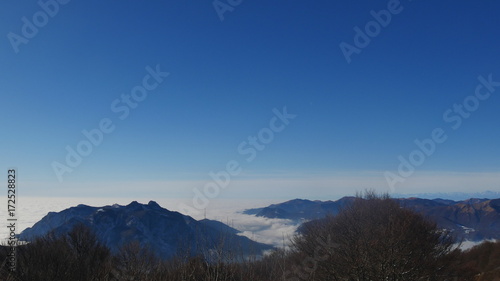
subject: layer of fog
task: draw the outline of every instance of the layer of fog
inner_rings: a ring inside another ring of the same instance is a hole
[[[212,199],[206,209],[201,210],[193,209],[193,212],[184,213],[198,220],[205,218],[222,222],[241,231],[240,235],[244,235],[256,241],[281,247],[289,242],[297,227],[290,220],[278,219],[270,219],[242,214],[242,211],[249,208],[264,207],[270,204],[282,202],[278,200],[263,200],[251,199],[247,200],[237,199]],[[62,198],[34,197],[23,197],[18,200],[17,209],[17,222],[16,233],[20,233],[25,229],[32,226],[50,212],[58,212],[68,208],[83,204],[98,207],[115,204],[126,205],[135,200],[146,205],[150,200],[154,200],[164,208],[173,211],[181,211],[181,203],[189,205],[190,202],[186,200],[154,198],[139,199],[123,198],[82,198],[66,197]],[[4,223],[6,227],[0,227],[0,237],[6,239],[9,234],[6,209],[1,215],[1,219]]]
[[[281,219],[271,219],[242,214],[243,210],[251,208],[264,207],[274,203],[279,203],[279,200],[264,200],[250,199],[246,200],[238,199],[212,199],[206,209],[200,210],[193,209],[193,212],[187,214],[198,220],[205,218],[222,222],[242,232],[239,234],[246,236],[253,240],[264,243],[273,245],[277,247],[282,247],[288,244],[298,226],[289,220]],[[116,204],[127,205],[134,200],[140,203],[146,204],[152,199],[108,198],[70,198],[24,197],[18,200],[17,211],[18,220],[16,226],[16,233],[19,233],[28,227],[32,226],[50,212],[58,212],[68,208],[83,204],[97,207]],[[161,199],[153,199],[164,208],[173,211],[180,211],[180,203],[189,204],[189,201],[176,199]],[[12,223],[7,221],[7,209],[1,213],[1,219],[4,223],[5,227],[0,227],[0,236],[3,241],[9,236],[9,230],[6,225]],[[460,246],[461,249],[466,250],[480,243],[476,241],[463,241]]]

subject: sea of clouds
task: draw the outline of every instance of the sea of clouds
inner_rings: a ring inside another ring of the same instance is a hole
[[[212,199],[206,210],[186,214],[198,220],[205,218],[222,222],[232,227],[241,231],[240,235],[246,236],[251,239],[260,242],[273,245],[277,247],[287,247],[296,230],[298,225],[289,220],[283,219],[272,219],[243,214],[242,211],[246,209],[264,207],[269,205],[283,202],[284,200],[272,199]],[[145,204],[154,199],[146,198],[139,199],[135,198],[120,198],[56,197],[52,198],[46,197],[23,197],[17,199],[17,219],[18,217],[16,232],[18,234],[28,227],[32,226],[50,212],[59,212],[65,209],[82,204],[97,207],[116,204],[123,205],[127,205],[136,200],[140,203]],[[187,199],[170,199],[155,198],[154,200],[162,207],[171,211],[179,211],[178,206],[182,203],[187,204]],[[0,226],[3,222],[4,227],[0,227],[0,241],[6,244],[6,239],[9,235],[7,206],[5,204],[3,210],[0,210]],[[463,241],[460,246],[463,250],[468,249],[480,243],[476,241]],[[7,202],[5,195],[2,199]]]
[[[196,213],[187,214],[198,220],[205,218],[222,222],[241,231],[241,234],[259,242],[270,244],[280,247],[287,244],[297,228],[296,224],[289,220],[279,219],[271,219],[242,214],[243,210],[251,208],[264,207],[274,203],[280,203],[280,200],[235,199],[212,199],[207,209]],[[24,197],[18,198],[17,207],[17,224],[16,233],[20,233],[25,229],[32,226],[50,212],[58,212],[68,208],[82,204],[97,207],[116,204],[123,205],[127,205],[133,201],[146,204],[151,200],[155,201],[162,207],[171,211],[181,211],[177,209],[180,203],[187,203],[182,199],[165,199],[157,198],[153,199],[121,198],[104,198],[48,197]],[[2,240],[8,237],[9,233],[7,219],[8,217],[6,205],[4,210],[0,210],[0,225],[2,221],[5,226],[0,228],[0,236]],[[3,196],[4,202],[8,201]]]

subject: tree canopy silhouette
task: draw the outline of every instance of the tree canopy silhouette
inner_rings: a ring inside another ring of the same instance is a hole
[[[356,199],[336,216],[329,216],[323,219],[312,221],[304,224],[301,229],[301,233],[293,239],[296,266],[288,275],[302,279],[315,280],[447,280],[451,275],[452,260],[451,256],[459,251],[453,246],[454,241],[448,232],[438,229],[435,223],[428,221],[418,214],[410,210],[401,208],[399,204],[385,195],[378,195],[373,192],[367,192],[362,196],[358,195]]]

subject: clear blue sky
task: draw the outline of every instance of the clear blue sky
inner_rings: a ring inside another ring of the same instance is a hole
[[[23,16],[30,22],[44,20],[41,6],[37,2],[8,0],[1,3],[0,48],[0,168],[18,167],[23,196],[96,196],[191,197],[194,188],[210,181],[209,171],[222,171],[230,160],[238,161],[242,171],[218,197],[278,197],[327,198],[350,194],[369,187],[388,191],[384,171],[398,172],[399,156],[407,157],[416,147],[413,140],[429,138],[434,128],[442,128],[448,138],[395,190],[399,193],[499,190],[500,146],[500,87],[479,105],[455,131],[452,127],[457,123],[443,120],[443,113],[474,93],[480,76],[500,82],[500,3],[496,1],[401,1],[390,22],[347,62],[339,46],[342,41],[354,46],[355,26],[363,28],[374,19],[370,12],[385,9],[391,1],[244,1],[223,14],[222,22],[211,1],[70,1],[59,8],[27,43],[19,43],[17,54],[11,42],[10,32],[23,37]],[[103,118],[109,118],[115,127],[72,172],[64,174],[60,183],[52,166],[55,161],[65,165],[66,146],[76,147],[85,138],[80,131],[96,129]],[[171,74],[123,119],[111,109],[112,102],[142,83],[147,65]],[[269,125],[274,108],[282,110],[285,106],[290,114],[298,115],[251,161],[237,151],[239,145]]]

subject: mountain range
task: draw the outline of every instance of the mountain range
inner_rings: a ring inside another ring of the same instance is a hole
[[[391,197],[396,198],[409,198],[414,197],[424,199],[429,199],[442,198],[449,199],[455,201],[461,201],[466,200],[470,198],[476,198],[493,199],[500,198],[500,192],[493,191],[487,190],[488,191],[474,192],[457,192],[435,193],[426,193],[404,194],[391,194]]]
[[[133,241],[138,241],[141,245],[150,247],[159,257],[166,259],[178,254],[191,255],[213,253],[220,249],[233,252],[241,256],[260,255],[264,251],[272,249],[271,245],[259,243],[241,235],[240,231],[221,222],[207,219],[196,220],[189,216],[163,208],[153,201],[143,205],[135,201],[127,205],[115,205],[99,207],[93,207],[81,204],[58,212],[50,212],[30,228],[25,229],[19,236],[20,240],[29,241],[50,233],[61,235],[68,233],[76,224],[83,224],[89,227],[97,236],[100,241],[114,252],[118,252],[121,246]],[[450,230],[457,240],[481,241],[487,239],[500,239],[500,199],[479,199],[475,198],[459,201],[444,199],[394,198],[402,207],[411,209],[421,214],[428,219],[436,222],[439,228]],[[335,215],[357,198],[353,197],[344,197],[335,201],[316,201],[297,199],[261,208],[248,209],[242,212],[249,215],[273,219],[286,219],[292,224],[298,225],[311,220],[323,218],[327,215]]]
[[[394,198],[402,207],[411,209],[423,215],[424,217],[437,223],[439,228],[451,231],[455,238],[459,241],[467,240],[472,241],[479,241],[487,239],[500,239],[500,199],[479,199],[475,198],[459,201],[444,199],[399,198],[398,198]],[[355,199],[355,197],[344,197],[336,201],[315,201],[300,199],[296,199],[278,204],[274,204],[263,208],[247,209],[242,213],[261,217],[287,219],[291,220],[298,224],[310,220],[323,218],[327,215],[336,215],[344,207]]]
[[[240,231],[220,222],[206,219],[198,221],[189,216],[162,208],[156,202],[151,201],[147,204],[141,204],[135,201],[126,206],[118,205],[99,207],[93,207],[85,205],[80,205],[66,209],[60,212],[50,212],[32,227],[26,229],[18,236],[21,241],[31,241],[52,232],[55,236],[67,233],[77,224],[83,224],[87,226],[95,233],[99,240],[113,252],[117,252],[125,244],[136,240],[143,246],[148,246],[158,256],[165,259],[170,258],[177,254],[186,255],[206,254],[218,249],[224,249],[242,256],[253,255],[260,255],[262,251],[272,249],[272,246],[253,241],[246,237],[238,235]]]

